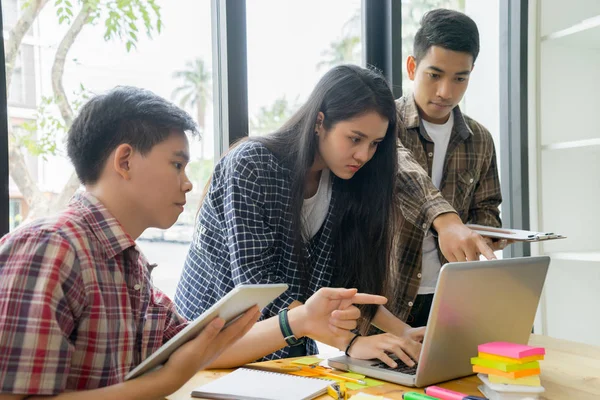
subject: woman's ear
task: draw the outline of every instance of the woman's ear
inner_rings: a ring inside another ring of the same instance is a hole
[[[127,180],[131,179],[130,172],[130,163],[132,159],[134,152],[133,147],[129,144],[121,144],[116,148],[114,152],[113,167],[114,171],[124,179]]]
[[[323,112],[319,112],[317,115],[317,117],[315,125],[315,133],[316,135],[320,135],[324,130],[323,124],[324,120],[324,116]]]

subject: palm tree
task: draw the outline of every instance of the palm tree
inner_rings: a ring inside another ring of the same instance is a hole
[[[206,65],[203,59],[199,58],[186,62],[186,66],[184,70],[175,71],[172,75],[173,78],[183,81],[181,85],[174,89],[172,96],[174,98],[179,98],[179,104],[182,108],[195,107],[198,125],[201,133],[204,133],[206,107],[212,96],[211,89],[212,75],[210,70]],[[202,157],[204,157],[204,141],[201,141],[201,147]]]

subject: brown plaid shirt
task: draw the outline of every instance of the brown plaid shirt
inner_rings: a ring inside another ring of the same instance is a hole
[[[401,226],[398,241],[398,275],[396,279],[396,315],[403,320],[407,319],[420,285],[422,264],[422,245],[425,233],[430,229],[433,218],[445,212],[457,212],[464,223],[472,223],[496,227],[500,227],[499,206],[502,200],[493,139],[491,135],[481,124],[462,114],[458,106],[454,108],[454,123],[445,159],[444,170],[439,193],[429,178],[423,176],[425,171],[431,177],[434,148],[434,144],[421,123],[414,97],[401,97],[396,103],[399,120],[399,160],[401,164],[399,188],[402,192],[416,191],[423,196],[424,204],[411,203],[409,199],[400,199],[400,204],[405,220]],[[411,155],[420,166],[416,167],[410,160]],[[440,251],[441,264],[447,262]],[[409,196],[414,203],[416,196]],[[419,213],[410,210],[421,210]]]

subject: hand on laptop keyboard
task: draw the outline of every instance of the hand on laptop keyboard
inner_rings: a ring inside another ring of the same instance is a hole
[[[376,362],[371,365],[373,367],[380,368],[391,371],[394,371],[410,375],[415,375],[417,368],[418,364],[415,363],[415,365],[411,367],[405,364],[395,356],[390,357],[397,363],[397,367],[393,368],[389,366],[383,362]]]
[[[352,357],[366,360],[371,359],[378,359],[391,368],[397,368],[398,361],[408,366],[415,366],[414,360],[419,358],[422,344],[408,336],[399,337],[389,333],[386,333],[364,337],[359,337],[351,347],[348,354]],[[390,355],[396,357],[395,361]]]

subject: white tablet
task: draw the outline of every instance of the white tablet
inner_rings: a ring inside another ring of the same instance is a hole
[[[288,288],[288,284],[257,284],[253,285],[239,285],[233,289],[180,332],[161,347],[139,365],[126,375],[125,380],[133,379],[160,366],[165,363],[173,352],[182,345],[197,336],[208,323],[217,317],[223,318],[227,325],[253,306],[258,305],[259,309],[263,309],[267,305],[275,299]]]

